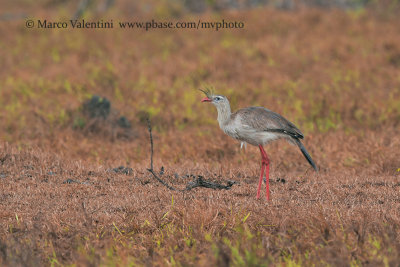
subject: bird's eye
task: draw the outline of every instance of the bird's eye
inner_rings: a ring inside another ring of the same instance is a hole
[[[221,98],[223,97],[217,96],[213,99],[216,101],[219,101],[223,99]]]

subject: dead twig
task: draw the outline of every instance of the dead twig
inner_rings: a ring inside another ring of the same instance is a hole
[[[237,183],[236,181],[229,181],[228,180],[227,185],[224,185],[216,183],[210,181],[204,180],[202,176],[198,176],[197,179],[192,181],[188,183],[185,189],[187,191],[197,187],[202,187],[221,190],[222,189],[229,190],[233,185]]]
[[[151,123],[149,118],[147,118],[148,129],[149,133],[151,149],[150,158],[150,168],[147,169],[153,176],[156,180],[169,189],[173,191],[176,191],[183,192],[192,190],[193,188],[200,187],[210,188],[216,190],[220,190],[222,189],[229,190],[233,185],[239,183],[235,181],[229,181],[228,180],[227,185],[224,185],[217,183],[209,181],[203,179],[203,176],[197,176],[197,178],[192,181],[188,183],[185,189],[178,189],[168,184],[159,177],[156,173],[153,168],[153,160],[154,148]],[[161,176],[164,172],[164,168],[162,167],[160,172],[159,175]]]
[[[151,149],[150,162],[150,168],[148,169],[147,170],[152,174],[154,178],[169,189],[175,191],[182,191],[177,189],[169,185],[160,178],[158,176],[154,171],[153,168],[153,156],[154,152],[153,145],[152,128],[151,125],[150,120],[151,119],[147,118],[148,129],[150,138]]]

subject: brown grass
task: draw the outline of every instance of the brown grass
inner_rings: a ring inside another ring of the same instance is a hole
[[[274,169],[271,183],[272,199],[269,203],[264,200],[256,201],[255,194],[257,177],[250,171],[234,168],[223,170],[204,165],[170,166],[164,176],[174,186],[183,188],[189,179],[182,176],[175,178],[174,171],[184,174],[193,173],[221,181],[233,179],[241,182],[230,190],[217,191],[206,189],[197,189],[184,193],[174,193],[155,182],[142,166],[135,167],[132,175],[117,174],[102,166],[84,164],[80,162],[68,160],[40,151],[19,152],[9,146],[2,146],[2,153],[1,208],[2,240],[3,262],[24,264],[33,260],[44,263],[55,261],[62,263],[96,264],[110,262],[166,265],[174,261],[183,265],[190,264],[208,265],[210,261],[222,265],[230,263],[240,264],[283,263],[291,260],[305,265],[326,263],[336,265],[351,263],[373,265],[386,263],[395,264],[399,256],[398,235],[399,218],[398,213],[400,200],[398,193],[400,184],[397,177],[387,173],[374,174],[332,170],[320,174]],[[79,183],[67,183],[68,178]]]
[[[21,21],[4,22],[0,34],[6,37],[0,41],[2,69],[0,73],[0,265],[104,265],[253,266],[340,265],[394,266],[399,262],[400,154],[399,122],[400,118],[400,37],[399,18],[370,11],[304,10],[292,13],[260,8],[259,10],[200,15],[203,20],[245,20],[246,29],[226,31],[125,31],[27,30]],[[265,148],[271,159],[271,201],[255,200],[260,158],[256,147],[239,150],[239,143],[224,135],[218,127],[214,107],[200,103],[201,93],[195,90],[205,84],[214,85],[219,92],[228,96],[234,109],[250,105],[262,105],[280,113],[298,125],[306,135],[305,145],[321,170],[316,175],[295,147],[280,141]],[[131,121],[135,137],[128,140],[109,133],[109,124],[104,131],[77,127],[81,104],[95,94],[110,98],[115,115],[125,116]],[[183,189],[190,179],[186,175],[199,175],[222,183],[231,180],[240,181],[229,190],[216,191],[202,188],[183,193],[172,192],[156,182],[148,172],[150,148],[145,120],[149,113],[154,127],[155,169],[165,168],[164,180]],[[123,1],[105,16],[132,21],[126,14],[128,4]],[[63,18],[63,10],[37,10],[52,19]],[[133,169],[130,174],[117,173],[111,170],[122,165]],[[162,20],[169,14],[154,12],[153,17]],[[184,16],[178,20],[192,20],[198,17]]]

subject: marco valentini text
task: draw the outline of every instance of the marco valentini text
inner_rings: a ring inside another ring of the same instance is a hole
[[[37,20],[37,28],[59,29],[64,28],[70,28],[68,27],[79,29],[105,29],[110,28],[111,30],[114,26],[112,20],[108,21],[106,21],[100,20],[95,22],[91,21],[86,21],[83,19],[81,20],[69,20],[67,23],[66,21],[62,22],[57,22],[45,20]]]
[[[179,21],[173,22],[169,21],[156,21],[153,19],[149,21],[120,21],[115,23],[117,28],[126,29],[142,29],[147,31],[153,29],[204,29],[215,30],[217,31],[223,29],[243,29],[245,26],[243,21],[227,21],[223,19],[219,21],[201,21],[200,19],[197,21]],[[69,28],[76,29],[114,29],[114,24],[113,20],[105,21],[101,20],[97,21],[76,20],[60,21],[51,21],[44,19],[39,19],[36,21],[30,19],[26,21],[26,28],[52,29],[65,29]]]

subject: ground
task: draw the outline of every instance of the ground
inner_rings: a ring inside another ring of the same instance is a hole
[[[147,17],[141,14],[136,20],[207,21],[244,21],[245,29],[218,30],[87,30],[26,28],[24,20],[1,21],[0,123],[0,265],[64,265],[229,266],[325,266],[396,266],[400,257],[400,136],[400,19],[388,10],[363,8],[355,10],[309,9],[286,11],[267,8],[172,16],[177,9],[157,9]],[[211,105],[199,102],[203,96],[197,89],[210,85],[230,99],[233,110],[248,106],[264,106],[283,115],[298,126],[305,135],[304,144],[321,170],[315,173],[296,147],[281,141],[265,146],[271,161],[271,200],[255,199],[260,165],[260,156],[257,147],[240,148],[240,143],[225,135],[218,127],[216,109]],[[228,181],[236,181],[228,191],[198,187],[186,192],[171,191],[154,179],[147,169],[150,165],[150,144],[146,117],[152,121],[154,147],[154,168],[164,181],[180,190],[198,176],[225,185]],[[101,101],[110,101],[109,116],[105,119],[94,118],[83,107],[96,94]],[[129,14],[131,6],[123,1],[102,15],[102,19],[134,20]],[[65,20],[69,5],[36,12],[35,19],[46,17],[53,20]],[[99,15],[89,13],[87,19],[97,20]],[[10,2],[9,9],[16,10]]]

